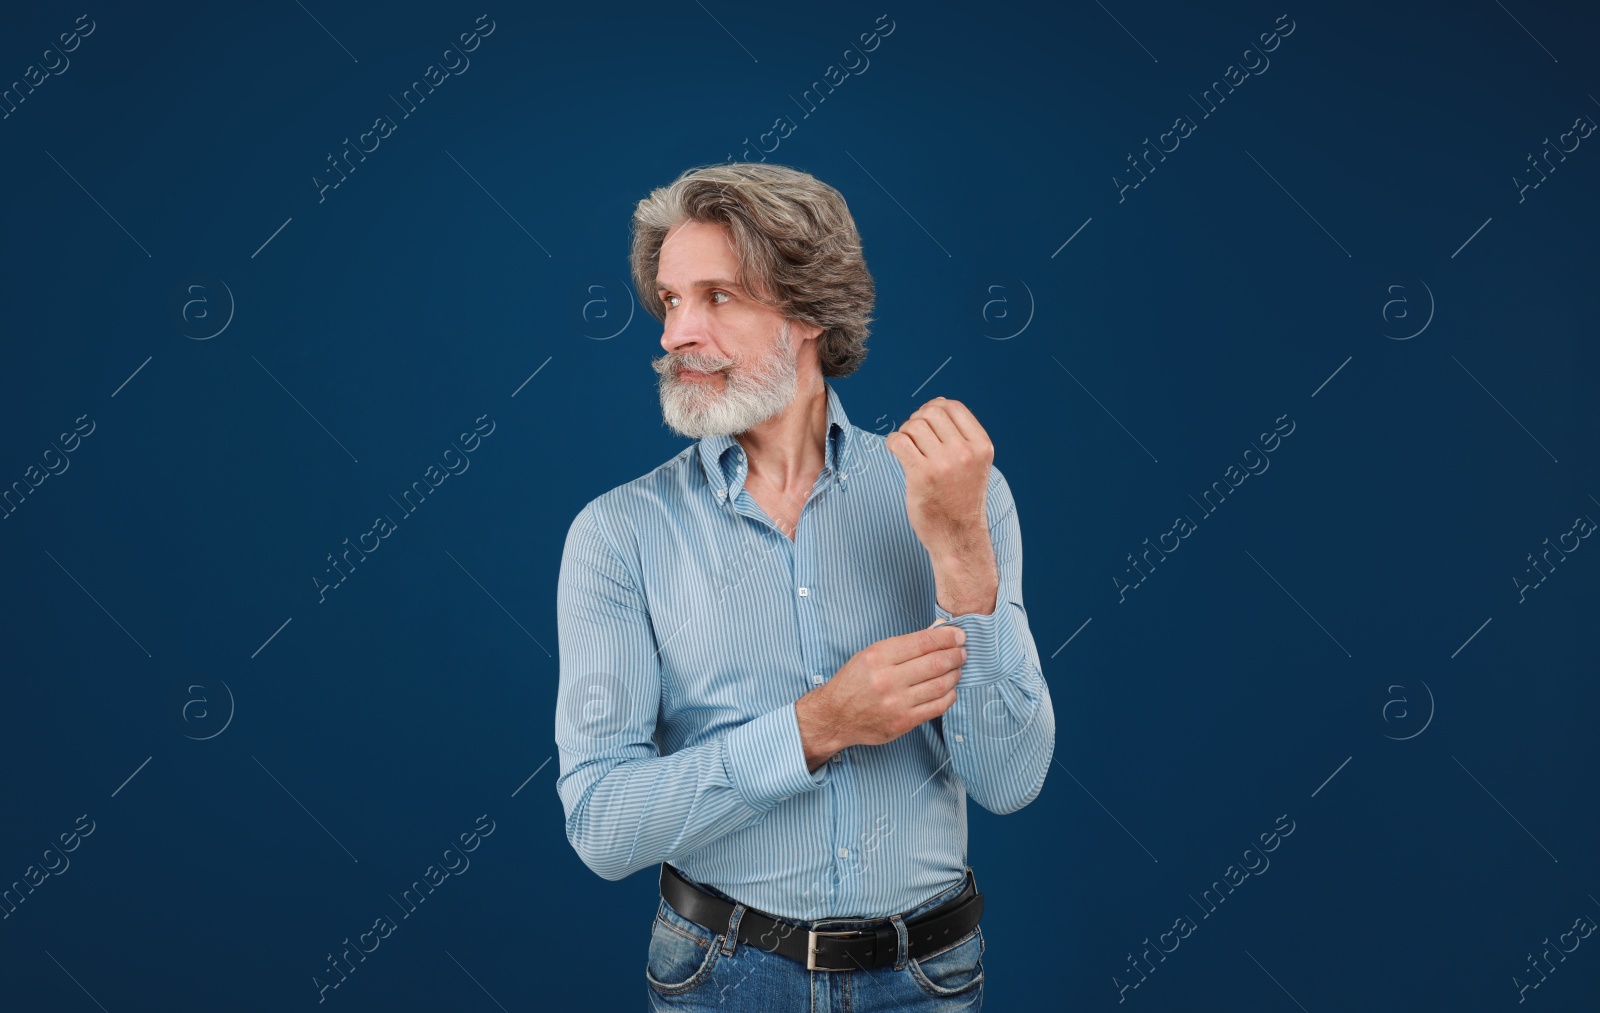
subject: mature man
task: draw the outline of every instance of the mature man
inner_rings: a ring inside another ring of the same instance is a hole
[[[698,441],[652,471],[589,501],[569,526],[558,584],[560,683],[556,728],[567,838],[590,869],[612,881],[659,863],[662,890],[644,968],[651,1008],[785,1011],[978,1009],[983,997],[981,898],[966,859],[966,794],[994,813],[1016,812],[1040,792],[1054,746],[1054,713],[1022,601],[1020,531],[1014,502],[985,431],[961,402],[935,397],[885,439],[850,424],[829,378],[847,376],[862,362],[875,292],[853,219],[837,190],[791,167],[737,162],[687,172],[637,205],[631,265],[636,288],[665,326],[655,367],[666,425]]]

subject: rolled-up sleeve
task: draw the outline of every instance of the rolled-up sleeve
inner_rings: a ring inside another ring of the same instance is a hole
[[[558,581],[559,686],[554,729],[561,767],[555,785],[565,810],[567,838],[586,866],[611,881],[693,851],[729,833],[757,823],[783,799],[827,783],[827,764],[815,776],[806,769],[793,702],[696,745],[662,756],[655,738],[661,695],[660,648],[643,594],[608,533],[597,500],[579,512],[567,532]]]

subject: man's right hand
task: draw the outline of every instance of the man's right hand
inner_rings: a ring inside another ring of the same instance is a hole
[[[830,680],[797,700],[797,716],[808,769],[814,771],[838,751],[855,744],[878,745],[893,741],[909,730],[944,713],[956,701],[956,686],[965,657],[965,632],[955,625],[946,624],[878,641],[858,652]]]

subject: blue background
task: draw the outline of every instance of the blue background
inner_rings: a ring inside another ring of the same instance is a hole
[[[970,859],[985,895],[989,1009],[1485,1009],[1515,1006],[1533,952],[1600,908],[1600,821],[1595,816],[1598,550],[1585,541],[1521,602],[1513,580],[1580,515],[1598,516],[1594,237],[1600,137],[1581,142],[1536,190],[1525,156],[1599,110],[1593,17],[1553,3],[1267,5],[808,5],[756,11],[725,3],[495,7],[319,3],[97,11],[66,66],[0,121],[3,224],[0,482],[11,489],[74,424],[93,432],[0,523],[4,591],[0,882],[14,883],[84,814],[95,828],[0,926],[4,1007],[23,1010],[314,1009],[327,961],[485,815],[493,834],[334,991],[322,1009],[640,1009],[655,875],[602,882],[570,850],[554,785],[555,583],[566,525],[587,500],[662,463],[686,444],[662,425],[652,370],[661,328],[634,305],[626,262],[632,205],[691,165],[759,157],[812,171],[850,201],[880,293],[869,358],[838,390],[854,424],[883,433],[935,395],[961,399],[987,427],[1019,505],[1029,615],[1057,710],[1056,762],[1038,800],[1004,819],[971,805]],[[325,601],[311,580],[484,415],[493,434]],[[80,10],[44,3],[0,17],[0,79],[19,81]],[[1600,937],[1568,954],[1526,1000],[1545,1009],[1592,1009],[1600,990]],[[462,69],[404,119],[393,101],[487,11],[494,24]],[[1283,816],[1296,828],[1217,912],[1204,920],[1192,901]],[[1284,415],[1295,430],[1211,517],[1192,503]],[[1294,21],[1266,66],[1205,118],[1196,101],[1262,35]],[[805,117],[796,100],[864,34],[893,25],[859,70]],[[1198,528],[1122,602],[1113,580],[1182,513]],[[400,124],[336,189],[325,158],[384,114]],[[1182,115],[1197,125],[1135,190],[1127,159]],[[1183,914],[1200,925],[1138,985],[1128,960]]]

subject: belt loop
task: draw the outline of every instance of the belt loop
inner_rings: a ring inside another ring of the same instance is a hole
[[[721,953],[731,956],[735,953],[739,936],[739,926],[743,915],[747,909],[743,903],[736,903],[730,917],[726,933],[726,937]]]
[[[897,936],[897,949],[894,969],[898,971],[905,967],[908,954],[908,932],[900,914],[894,914],[888,917],[895,929]]]

